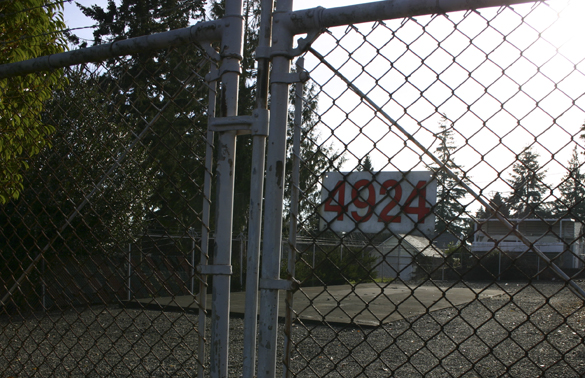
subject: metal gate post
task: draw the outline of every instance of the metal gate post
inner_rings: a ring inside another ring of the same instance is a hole
[[[265,161],[265,151],[268,126],[268,117],[264,121],[265,133],[255,132],[253,138],[252,164],[251,171],[250,204],[246,275],[246,297],[244,322],[243,378],[254,378],[256,365],[256,346],[258,311],[258,290],[262,216]],[[268,110],[269,57],[257,53],[263,49],[267,50],[270,46],[271,41],[273,0],[262,0],[259,39],[256,54],[258,65],[256,101],[257,111]]]
[[[204,184],[203,188],[204,198],[202,209],[201,243],[200,266],[207,266],[209,262],[210,222],[210,216],[212,181],[213,155],[214,132],[208,130],[206,141],[205,169]],[[207,276],[202,274],[200,277],[198,298],[199,304],[198,326],[199,332],[199,357],[198,376],[204,377],[205,362],[206,354],[206,341],[205,337],[206,333],[207,297]],[[208,119],[215,116],[217,84],[214,80],[208,83],[209,88],[208,95]],[[218,70],[214,63],[210,65],[210,75],[217,75]],[[193,258],[193,266],[195,266],[194,256]],[[193,291],[195,290],[193,280]]]
[[[128,272],[127,289],[127,300],[130,301],[131,299],[131,277],[132,273],[131,260],[131,256],[132,250],[131,245],[132,245],[131,241],[128,245],[128,267],[127,274]]]
[[[212,318],[210,351],[211,363],[210,371],[211,377],[218,378],[228,377],[229,318],[230,302],[232,235],[236,137],[238,131],[232,130],[220,131],[217,149],[217,188],[216,227],[215,247],[213,254],[213,263],[209,272],[214,275],[212,293]],[[240,62],[243,52],[243,33],[242,0],[227,0],[224,20],[225,24],[220,50],[222,61],[220,70],[223,98],[221,99],[225,117],[236,116],[238,112],[238,88],[241,69]]]
[[[299,185],[301,153],[300,149],[302,121],[303,101],[303,83],[298,81],[295,85],[295,109],[294,122],[293,145],[293,160],[290,207],[290,218],[288,242],[289,246],[288,261],[288,279],[293,280],[295,276],[295,271],[297,244],[297,229],[299,210]],[[285,307],[286,305],[284,335],[283,368],[283,378],[291,378],[290,364],[290,360],[292,345],[292,331],[294,296],[293,290],[288,290],[286,294]],[[297,72],[302,72],[304,68],[304,58],[302,57],[296,61]]]
[[[262,251],[262,262],[260,286],[260,304],[262,309],[259,320],[258,357],[258,377],[275,377],[278,322],[278,289],[285,287],[280,287],[279,276],[281,253],[284,184],[286,153],[286,136],[289,96],[289,84],[284,80],[274,80],[290,73],[290,59],[287,53],[292,49],[292,35],[284,25],[275,22],[273,26],[272,49],[273,60],[271,78],[271,107],[270,134],[268,140],[264,226],[264,241]],[[278,0],[275,13],[292,11],[292,0]]]

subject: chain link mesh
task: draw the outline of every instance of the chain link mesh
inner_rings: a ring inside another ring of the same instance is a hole
[[[199,335],[196,316],[185,312],[186,307],[196,307],[201,277],[193,271],[200,258],[201,211],[204,198],[202,187],[207,136],[207,98],[209,87],[204,80],[210,66],[209,59],[195,45],[187,49],[174,49],[124,57],[102,63],[71,67],[64,71],[65,85],[44,108],[42,122],[55,128],[50,147],[44,150],[24,175],[24,190],[18,199],[1,207],[2,263],[1,285],[3,297],[10,290],[1,312],[1,370],[3,376],[117,375],[122,376],[191,376],[204,362],[197,357]],[[180,308],[180,312],[161,312],[158,298],[172,298],[166,305]],[[144,311],[152,305],[159,305],[158,311]],[[175,301],[178,296],[186,296],[189,300]]]
[[[331,28],[317,39],[304,57],[310,80],[303,85],[299,199],[296,236],[283,260],[282,278],[289,274],[300,283],[291,303],[281,304],[282,315],[292,316],[291,326],[281,324],[279,356],[286,356],[278,367],[294,377],[578,377],[584,374],[583,298],[570,284],[582,287],[585,246],[583,239],[583,123],[585,119],[585,73],[582,29],[567,20],[584,15],[577,0],[480,10]],[[209,353],[199,353],[203,335],[196,316],[201,290],[211,286],[195,269],[201,258],[204,201],[216,201],[204,194],[205,152],[209,143],[207,129],[209,83],[204,78],[213,63],[195,46],[139,54],[65,69],[63,86],[44,107],[42,123],[55,128],[50,148],[44,148],[23,176],[24,189],[18,198],[0,206],[0,375],[5,376],[194,376],[209,364]],[[246,231],[251,137],[238,137],[234,230]],[[244,289],[246,239],[235,234],[232,243],[232,295]],[[241,376],[242,320],[234,316],[230,324],[230,376]],[[287,199],[294,187],[287,164]],[[512,231],[496,216],[495,209],[513,224]],[[554,267],[560,268],[570,279],[567,283]]]
[[[543,4],[437,15],[332,28],[316,40],[304,60],[312,81],[305,85],[304,143],[309,144],[301,161],[301,210],[298,216],[295,277],[302,283],[289,309],[297,320],[290,331],[290,361],[284,361],[291,376],[307,377],[392,376],[403,377],[582,376],[583,297],[573,292],[551,267],[554,263],[581,287],[584,256],[581,205],[581,178],[584,108],[584,81],[582,39],[574,29],[571,35],[562,25],[576,9],[576,1],[553,7]],[[429,191],[415,191],[421,181],[411,173],[427,170],[437,185],[435,200]],[[494,215],[497,208],[514,226],[511,231]],[[434,218],[431,228],[420,227],[428,215]],[[405,217],[410,219],[410,230],[400,229]],[[515,230],[530,239],[528,244],[522,243]],[[319,160],[310,154],[325,152],[326,158]],[[476,201],[481,196],[492,210]],[[550,262],[537,256],[538,248]],[[396,177],[384,172],[400,172]]]

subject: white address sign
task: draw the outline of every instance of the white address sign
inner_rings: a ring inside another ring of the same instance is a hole
[[[348,173],[332,172],[326,174],[323,183],[321,213],[321,230],[329,229],[338,232],[349,232],[358,229],[367,233],[376,233],[385,229],[397,233],[407,233],[416,229],[426,234],[431,234],[434,229],[434,217],[432,209],[436,202],[436,181],[431,179],[431,173],[427,171],[413,171],[409,172],[352,172]]]

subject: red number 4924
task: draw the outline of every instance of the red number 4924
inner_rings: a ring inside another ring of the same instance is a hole
[[[324,211],[337,213],[337,220],[342,221],[346,213],[357,222],[366,222],[370,220],[374,214],[374,209],[377,203],[381,202],[385,197],[389,197],[390,201],[380,212],[377,217],[377,222],[390,223],[400,223],[403,218],[399,215],[390,215],[390,212],[397,206],[399,206],[403,196],[403,191],[399,182],[392,179],[384,181],[376,194],[372,180],[363,179],[357,181],[353,186],[343,180],[338,181],[324,204]],[[419,181],[408,196],[402,207],[403,213],[416,215],[418,223],[422,223],[431,210],[427,205],[426,194],[426,187],[427,181]],[[350,200],[346,205],[345,200],[346,187],[351,187],[351,195]],[[349,212],[350,206],[360,209],[366,209],[365,214],[356,210]]]

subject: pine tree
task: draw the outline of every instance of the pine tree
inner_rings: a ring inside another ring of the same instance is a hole
[[[437,234],[448,232],[456,236],[462,235],[467,230],[467,222],[463,217],[465,213],[465,206],[461,203],[461,199],[466,195],[466,190],[459,185],[457,180],[451,177],[443,167],[434,165],[430,167],[437,182],[437,202],[433,210],[436,219],[435,230]],[[449,123],[448,118],[444,115],[440,123],[440,131],[437,136],[439,144],[434,151],[435,155],[441,162],[444,166],[453,172],[460,178],[466,181],[468,180],[461,166],[454,162],[452,154],[456,149],[454,142],[452,127]]]
[[[301,154],[299,177],[300,194],[299,199],[299,220],[298,227],[299,233],[313,233],[318,227],[320,216],[317,210],[321,201],[321,177],[324,172],[339,170],[345,159],[343,155],[335,151],[332,146],[320,142],[318,107],[318,101],[315,86],[305,82],[303,86],[303,102],[300,150]],[[294,106],[297,102],[294,85],[291,89],[291,109],[289,113],[289,120],[287,142],[287,175],[285,181],[285,198],[291,198],[293,148],[294,118]],[[287,208],[285,221],[287,224],[289,215]],[[288,225],[283,228],[285,235],[288,231]],[[291,207],[287,200],[286,207]]]
[[[141,144],[149,149],[148,160],[144,163],[157,174],[154,183],[156,187],[149,201],[152,223],[151,228],[180,229],[199,228],[201,206],[203,202],[201,185],[203,181],[207,120],[206,113],[208,88],[203,78],[208,71],[209,62],[206,54],[193,45],[186,48],[172,48],[145,52],[106,61],[101,76],[103,84],[116,88],[109,95],[112,111],[111,117],[118,123],[126,123],[132,127],[137,136],[149,122],[154,122]],[[80,6],[84,14],[98,22],[94,34],[94,45],[186,27],[194,20],[202,20],[205,15],[205,2],[201,0],[122,0],[118,5],[113,0],[109,0],[106,8],[96,5],[89,7]]]
[[[585,220],[585,174],[580,173],[582,164],[579,159],[579,155],[576,146],[568,163],[567,173],[563,178],[558,188],[560,189],[561,197],[556,202],[556,209],[560,217],[571,217],[581,221]]]
[[[163,114],[164,121],[154,127],[151,136],[144,141],[151,151],[151,164],[157,173],[157,187],[151,200],[153,215],[166,228],[173,224],[184,228],[193,227],[198,220],[198,211],[203,201],[200,187],[196,184],[202,182],[204,141],[206,126],[206,115],[207,90],[202,81],[198,81],[173,100],[173,104]],[[193,47],[180,54],[163,51],[143,53],[123,59],[109,62],[107,76],[120,87],[120,91],[116,95],[121,114],[133,114],[149,118],[169,100],[165,93],[175,94],[192,67],[200,66],[206,57]],[[205,1],[179,0],[123,0],[119,6],[110,0],[106,11],[98,6],[82,7],[86,15],[96,20],[99,26],[94,35],[96,44],[183,27],[193,20],[203,18]],[[339,166],[339,159],[329,147],[317,145],[317,118],[315,114],[317,99],[312,88],[307,85],[303,115],[303,128],[301,184],[303,193],[302,206],[307,212],[309,199],[317,198],[320,192],[318,178],[327,168]],[[256,74],[254,54],[258,41],[258,27],[260,11],[260,1],[248,0],[244,2],[244,53],[240,80],[239,115],[250,115],[255,106],[256,84]],[[244,231],[248,216],[252,136],[242,135],[237,138],[234,201],[234,233]],[[210,9],[210,16],[217,19],[223,16],[225,9],[224,1],[212,1]],[[196,197],[185,197],[189,193],[197,193]],[[189,138],[189,144],[184,143],[184,138]]]
[[[372,163],[369,155],[368,155],[364,158],[363,163],[360,163],[356,169],[358,171],[373,172],[374,170],[373,165]]]
[[[501,196],[500,192],[495,192],[490,200],[490,205],[495,209],[499,211],[499,213],[507,217],[511,214],[505,199]],[[477,212],[477,218],[481,219],[485,219],[489,218],[493,216],[493,212],[484,208]]]
[[[547,190],[547,186],[544,182],[546,171],[542,169],[538,161],[539,154],[532,151],[532,147],[526,147],[517,157],[517,162],[513,165],[512,170],[511,177],[508,182],[513,191],[506,201],[510,209],[511,216],[515,218],[522,218],[527,217],[534,218],[539,216],[544,217],[550,216],[547,211],[543,198]]]

